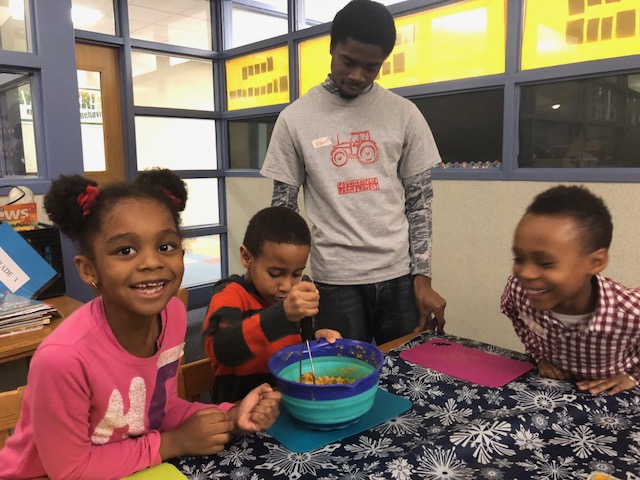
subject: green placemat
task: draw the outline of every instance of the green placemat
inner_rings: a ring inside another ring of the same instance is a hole
[[[313,450],[362,432],[381,424],[403,413],[412,407],[411,401],[407,399],[388,392],[379,388],[376,394],[372,408],[355,423],[341,429],[327,430],[317,430],[306,427],[295,420],[287,411],[285,406],[281,404],[280,414],[275,424],[267,432],[288,449],[294,452],[305,452]]]

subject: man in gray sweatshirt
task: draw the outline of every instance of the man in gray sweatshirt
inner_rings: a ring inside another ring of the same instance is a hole
[[[430,168],[441,161],[433,136],[425,119],[414,104],[373,82],[395,43],[396,33],[392,15],[384,5],[370,0],[353,0],[337,13],[331,27],[331,73],[326,80],[284,109],[277,119],[261,174],[274,180],[272,205],[283,205],[297,210],[298,190],[303,187],[305,209],[312,226],[311,269],[320,294],[319,313],[316,318],[317,327],[336,329],[345,337],[382,343],[426,327],[432,314],[439,330],[443,329],[446,301],[431,287],[432,189]]]

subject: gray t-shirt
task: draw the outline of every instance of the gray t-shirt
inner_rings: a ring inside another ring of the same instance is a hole
[[[312,223],[311,267],[316,281],[335,284],[355,284],[372,283],[400,277],[410,272],[409,233],[402,180],[425,171],[441,161],[431,132],[423,116],[413,103],[375,84],[371,90],[351,100],[330,93],[318,85],[282,111],[276,123],[261,174],[292,186],[303,186],[306,212]]]

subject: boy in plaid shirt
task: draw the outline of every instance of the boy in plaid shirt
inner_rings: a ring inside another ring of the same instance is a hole
[[[513,274],[509,279],[501,299],[501,311],[511,319],[517,334],[538,366],[541,376],[564,380],[576,380],[578,388],[594,394],[603,392],[613,394],[634,388],[640,379],[640,289],[630,289],[599,274],[607,267],[613,227],[610,214],[604,202],[585,188],[576,186],[557,186],[537,195],[516,228],[513,243]]]

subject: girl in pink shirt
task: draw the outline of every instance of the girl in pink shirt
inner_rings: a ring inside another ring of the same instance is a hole
[[[39,347],[31,362],[20,419],[14,433],[0,452],[0,479],[21,479],[48,475],[51,479],[120,478],[173,457],[185,455],[205,455],[219,453],[233,433],[262,431],[270,427],[277,417],[280,395],[265,384],[253,390],[238,405],[226,404],[215,406],[187,402],[177,397],[177,369],[183,352],[186,321],[185,307],[174,296],[180,286],[184,270],[180,217],[187,198],[186,187],[179,177],[167,170],[143,172],[135,182],[111,184],[99,190],[94,182],[78,175],[61,177],[54,181],[45,199],[45,209],[61,231],[77,242],[80,248],[75,264],[82,280],[102,293],[65,320]]]

